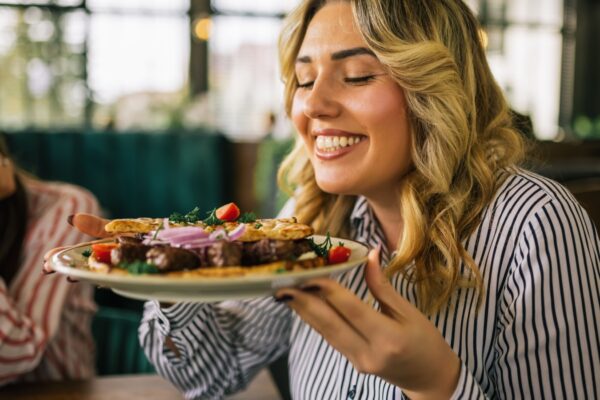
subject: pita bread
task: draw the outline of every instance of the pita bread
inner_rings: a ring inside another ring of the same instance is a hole
[[[164,276],[185,279],[199,277],[216,278],[237,277],[261,274],[272,274],[281,271],[295,271],[318,268],[326,265],[325,260],[321,257],[316,257],[308,259],[291,261],[281,261],[253,266],[236,266],[214,267],[207,267],[181,271],[161,273],[153,276]],[[124,276],[129,274],[126,270],[113,267],[107,264],[97,261],[93,256],[89,256],[88,263],[90,270],[101,273],[109,273],[112,275],[120,275]]]
[[[313,229],[309,226],[304,224],[298,223],[295,218],[280,218],[276,219],[258,219],[254,222],[248,223],[243,223],[247,228],[238,240],[244,242],[257,241],[262,239],[291,240],[301,239],[309,236],[314,233]],[[164,219],[140,218],[134,219],[116,219],[111,221],[105,225],[105,229],[108,233],[116,235],[121,234],[144,234],[159,228]],[[222,225],[212,226],[208,226],[200,221],[196,223],[187,225],[170,223],[171,227],[192,226],[201,227],[210,233],[218,227],[222,227],[228,232],[232,231],[242,223],[238,222],[226,222]]]

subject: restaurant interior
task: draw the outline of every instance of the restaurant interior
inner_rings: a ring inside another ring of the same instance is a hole
[[[283,86],[278,73],[277,36],[283,19],[299,0],[0,0],[0,131],[4,134],[13,158],[20,167],[41,179],[74,183],[89,190],[99,199],[104,217],[161,217],[195,208],[208,210],[233,201],[244,211],[251,211],[262,217],[274,217],[287,199],[276,185],[277,166],[291,148],[295,132],[283,109]],[[475,11],[482,26],[481,35],[492,71],[514,111],[515,122],[529,142],[528,168],[563,183],[585,207],[600,227],[600,0],[466,0]],[[95,301],[99,307],[92,324],[97,354],[96,370],[100,377],[156,373],[139,346],[137,335],[143,302],[118,296],[106,288],[95,288]],[[288,399],[284,360],[271,367],[272,398]]]

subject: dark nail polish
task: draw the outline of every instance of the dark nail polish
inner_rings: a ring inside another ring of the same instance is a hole
[[[69,215],[67,219],[68,224],[72,226],[73,226],[73,221],[74,215]]]
[[[278,302],[285,302],[293,300],[293,296],[287,294],[277,298],[279,297],[274,297],[275,301]]]
[[[305,286],[300,288],[302,291],[310,293],[315,293],[320,291],[321,289],[321,287],[314,285],[308,285],[310,286]]]

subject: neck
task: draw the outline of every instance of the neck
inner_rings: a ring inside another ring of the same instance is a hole
[[[382,196],[366,196],[367,200],[382,228],[386,242],[386,247],[392,251],[396,249],[403,230],[403,221],[400,210],[398,197],[394,191],[390,196],[389,192]]]

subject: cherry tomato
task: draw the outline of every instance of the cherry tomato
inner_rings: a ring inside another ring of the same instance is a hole
[[[232,202],[225,205],[221,207],[216,210],[216,217],[223,221],[234,221],[238,219],[240,215],[240,210],[236,204]]]
[[[334,264],[346,262],[350,257],[351,253],[351,249],[341,245],[333,247],[329,250],[328,256],[328,260],[329,264]]]
[[[99,243],[92,245],[92,252],[96,260],[103,263],[111,264],[111,250],[115,248],[119,245],[116,243]]]

